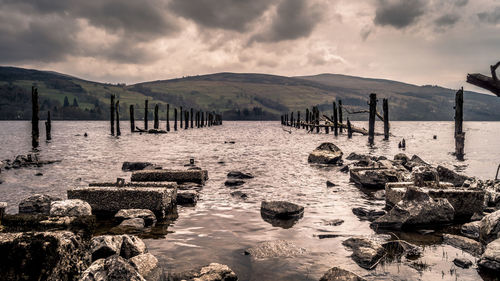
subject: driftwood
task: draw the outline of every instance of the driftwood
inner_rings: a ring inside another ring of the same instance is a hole
[[[477,73],[473,74],[468,74],[467,77],[467,82],[474,85],[490,91],[496,95],[500,97],[500,81],[497,76],[496,74],[496,70],[500,65],[500,61],[495,64],[496,65],[491,65],[490,68],[492,77],[489,77],[482,74]]]
[[[368,130],[367,130],[363,128],[356,127],[351,124],[351,131],[354,133],[358,133],[364,135],[368,135]],[[335,124],[334,123],[328,116],[324,115],[323,116],[326,121],[330,122],[331,124]],[[338,122],[338,126],[346,129],[348,128],[347,124],[339,123]],[[379,133],[375,133],[375,135],[379,136],[385,134]]]

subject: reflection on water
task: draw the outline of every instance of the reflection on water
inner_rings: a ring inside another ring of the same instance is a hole
[[[34,193],[45,193],[64,197],[67,189],[86,185],[95,181],[113,181],[118,177],[129,178],[130,172],[120,171],[123,161],[149,161],[167,168],[181,168],[193,157],[198,165],[208,170],[210,179],[201,191],[200,201],[193,207],[178,207],[178,218],[170,224],[166,223],[151,229],[144,237],[150,251],[158,257],[165,269],[179,271],[215,262],[229,265],[242,280],[318,280],[331,266],[339,266],[371,279],[393,280],[408,279],[435,280],[481,280],[475,268],[463,269],[455,267],[451,260],[458,256],[476,260],[472,256],[450,246],[442,245],[439,233],[427,235],[396,233],[401,238],[424,246],[423,258],[382,263],[371,271],[363,270],[350,259],[351,253],[340,243],[351,236],[381,237],[369,228],[369,222],[359,220],[350,209],[357,207],[382,208],[385,202],[349,184],[348,175],[339,171],[339,167],[325,167],[308,165],[307,154],[323,141],[332,141],[347,155],[352,152],[384,155],[390,158],[401,151],[396,146],[403,136],[406,140],[406,153],[410,156],[414,154],[435,165],[444,164],[467,174],[485,179],[494,177],[500,157],[500,147],[497,135],[500,130],[500,122],[465,122],[466,135],[465,162],[457,162],[450,153],[454,151],[453,122],[394,122],[390,125],[394,136],[387,142],[378,136],[374,147],[368,147],[366,137],[356,135],[349,141],[345,135],[306,134],[305,130],[292,129],[291,134],[282,130],[278,122],[225,122],[223,126],[181,131],[164,135],[131,134],[125,131],[120,138],[108,136],[108,122],[53,122],[53,142],[40,142],[40,157],[45,160],[62,159],[61,163],[35,168],[4,171],[2,175],[5,182],[0,185],[0,200],[9,202],[8,212],[15,213],[20,200]],[[0,122],[0,159],[8,159],[30,151],[30,122]],[[280,200],[289,201],[305,207],[304,216],[290,228],[277,227],[263,220],[260,213],[261,200]],[[290,240],[307,251],[302,257],[254,260],[242,253],[259,242],[279,239]],[[255,177],[236,189],[248,194],[246,201],[229,194],[236,190],[225,186],[226,175],[231,169],[252,173]],[[337,219],[345,220],[341,225],[331,225],[326,222]],[[335,187],[326,187],[326,180],[336,183]],[[358,122],[358,126],[366,126],[365,122]],[[40,172],[44,176],[38,177],[34,175]],[[107,231],[104,224],[100,229]]]

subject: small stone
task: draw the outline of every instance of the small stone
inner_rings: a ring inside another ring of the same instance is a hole
[[[225,186],[229,186],[231,187],[243,185],[245,182],[245,181],[237,179],[229,179],[225,181]]]
[[[248,195],[241,191],[236,191],[229,193],[232,194],[230,195],[234,197],[238,197],[242,199],[247,199],[248,197]]]
[[[238,171],[230,171],[227,175],[228,178],[245,179],[250,179],[255,177],[253,175],[249,173],[245,173]]]
[[[43,176],[43,173],[39,172],[34,175],[36,176]]]
[[[280,219],[286,219],[290,218],[301,217],[304,211],[304,207],[300,206],[296,204],[284,201],[262,201],[261,206],[261,212],[268,216],[273,217]]]
[[[319,281],[364,281],[367,280],[351,272],[338,267],[334,267],[329,270],[321,277]]]
[[[121,209],[114,215],[115,219],[119,222],[130,219],[139,218],[143,219],[144,221],[145,226],[149,226],[154,224],[155,222],[156,224],[156,217],[152,211],[148,209]]]
[[[340,169],[340,172],[347,173],[349,172],[349,167],[350,166],[346,165]]]
[[[342,162],[342,156],[343,154],[341,150],[335,145],[332,143],[326,142],[318,146],[314,151],[309,154],[308,161],[309,163],[324,164],[338,164]]]
[[[363,207],[356,207],[358,208],[353,208],[352,211],[360,220],[364,220],[373,221],[382,216],[386,214],[385,211],[381,210],[367,209]]]
[[[336,186],[336,184],[330,181],[326,181],[326,186],[328,187],[332,187]]]
[[[145,224],[144,219],[140,218],[134,218],[130,219],[127,219],[121,222],[119,226],[118,227],[122,229],[125,229],[133,231],[136,230],[142,230],[145,226]]]
[[[373,241],[363,238],[350,238],[342,242],[343,245],[349,248],[353,251],[352,258],[358,265],[366,269],[373,269],[379,261],[384,254],[386,250],[377,242]]]
[[[469,260],[465,258],[455,258],[453,261],[454,264],[459,267],[464,268],[468,268],[473,265],[472,261]]]

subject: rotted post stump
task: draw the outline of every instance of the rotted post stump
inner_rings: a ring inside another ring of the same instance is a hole
[[[113,93],[110,97],[110,121],[111,135],[114,135],[115,132],[114,125],[115,127],[114,123],[115,105],[115,96]]]
[[[336,104],[337,103],[333,102],[333,114],[334,130],[334,135],[337,136],[338,136],[338,117]]]
[[[166,129],[168,133],[170,130],[169,114],[169,104],[167,104],[166,115]]]
[[[455,118],[454,116],[455,122],[455,155],[458,160],[464,160],[464,150],[465,134],[463,131],[463,88],[456,92],[455,105]]]
[[[388,104],[388,100],[389,99],[385,98],[383,100],[383,104],[384,122],[384,140],[389,140],[389,113]]]
[[[46,141],[50,141],[51,139],[51,115],[49,110],[47,113],[47,121],[45,122],[46,134]]]
[[[377,94],[374,93],[370,94],[369,109],[369,136],[368,140],[370,145],[373,145],[374,143],[375,120],[376,110],[376,106],[377,102],[376,95]]]
[[[147,130],[148,130],[148,100],[145,100],[144,122],[144,129]]]
[[[135,124],[134,109],[134,105],[130,105],[129,109],[130,117],[130,126],[132,134],[134,131],[135,133]]]
[[[352,138],[352,130],[351,123],[348,117],[347,120],[347,127],[348,137],[349,139]]]
[[[159,118],[158,114],[159,108],[158,104],[156,104],[154,110],[154,129],[158,129],[159,127]]]
[[[174,108],[174,131],[177,131],[177,108]]]

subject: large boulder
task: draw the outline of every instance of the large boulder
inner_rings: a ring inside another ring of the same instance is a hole
[[[253,258],[258,259],[270,258],[283,257],[295,257],[301,255],[306,251],[304,249],[297,246],[291,241],[283,240],[276,240],[274,241],[270,241],[262,242],[253,247],[246,250],[245,254],[249,255]]]
[[[90,258],[87,249],[86,243],[78,236],[71,232],[65,231],[58,231],[54,232],[35,232],[13,233],[0,233],[0,266],[0,280],[47,280],[51,281],[62,280],[76,280],[81,273],[90,263]]]
[[[443,166],[439,165],[437,168],[437,172],[439,176],[440,181],[452,183],[454,186],[458,187],[463,185],[466,180],[470,180],[470,178],[464,175],[461,175]]]
[[[448,223],[453,221],[455,212],[453,206],[445,199],[440,198],[432,199],[427,192],[422,191],[421,188],[409,186],[401,201],[394,206],[387,214],[374,221],[371,225],[377,228],[388,228],[392,229],[411,228],[419,226],[431,225],[435,225],[443,223]]]
[[[133,257],[129,259],[130,264],[134,267],[141,276],[148,281],[160,281],[162,276],[162,271],[159,265],[158,261],[156,257],[149,253],[144,253],[146,254],[141,254]]]
[[[393,169],[379,168],[351,168],[350,171],[350,180],[356,184],[366,188],[375,189],[384,189],[386,183],[393,182],[398,182],[403,180],[402,174],[398,171]]]
[[[78,199],[67,199],[69,200],[54,201],[51,203],[50,212],[50,216],[64,216],[75,217],[88,216],[92,215],[92,210],[90,205],[86,202],[82,200]]]
[[[49,215],[52,202],[62,200],[62,199],[54,196],[41,194],[36,194],[34,195],[22,200],[19,204],[19,213],[24,214],[38,214]]]
[[[483,218],[480,222],[480,240],[483,244],[487,244],[494,240],[498,238],[500,238],[500,210],[497,211],[490,214],[489,214]]]
[[[500,238],[495,240],[488,244],[481,258],[478,263],[479,266],[487,269],[495,271],[500,272]]]
[[[145,226],[150,226],[156,223],[156,217],[152,211],[148,209],[121,209],[114,215],[115,219],[119,222],[121,222],[128,219],[140,218],[144,220]]]
[[[367,280],[351,272],[338,267],[333,267],[324,274],[320,279],[320,281],[364,281]]]
[[[126,260],[119,256],[115,255],[104,259],[100,259],[92,263],[82,274],[79,281],[106,281],[110,280],[133,281],[146,281],[133,266]]]
[[[99,236],[93,237],[91,241],[90,252],[92,256],[92,260],[94,261],[102,258],[106,258],[113,255],[119,255],[122,246],[123,238],[121,235],[103,235]]]
[[[309,154],[308,161],[309,163],[324,164],[338,164],[342,162],[342,157],[343,153],[337,146],[332,143],[326,142],[317,147],[314,151]]]
[[[378,264],[379,260],[384,256],[385,250],[380,243],[363,238],[350,238],[342,242],[343,245],[353,250],[353,254],[351,256],[354,261],[360,266],[366,269],[372,269]]]

